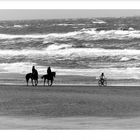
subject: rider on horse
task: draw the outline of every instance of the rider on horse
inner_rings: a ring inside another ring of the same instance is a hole
[[[32,74],[34,75],[36,71],[35,66],[33,66],[32,69]]]
[[[38,73],[36,69],[35,70],[35,66],[32,67],[32,72],[33,76],[38,75]]]
[[[35,68],[35,66],[33,66],[32,69],[32,73],[34,78],[37,79],[38,77],[38,72]]]
[[[39,84],[38,83],[38,72],[35,68],[35,66],[33,66],[32,69],[32,79],[36,80],[35,81],[35,85]]]
[[[50,77],[52,72],[51,71],[51,67],[49,66],[47,70],[48,77],[49,75]]]

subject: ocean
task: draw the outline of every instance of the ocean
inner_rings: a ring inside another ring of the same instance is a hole
[[[117,79],[115,80],[124,79],[129,79],[140,80],[140,17],[132,17],[112,18],[106,17],[108,18],[102,18],[68,19],[40,20],[29,20],[7,21],[0,21],[0,73],[12,73],[25,74],[31,71],[33,65],[35,65],[40,75],[45,74],[48,66],[51,66],[53,71],[56,71],[57,75],[75,75],[93,77],[98,78],[103,71],[108,79]]]

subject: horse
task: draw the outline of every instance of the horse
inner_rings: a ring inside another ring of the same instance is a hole
[[[54,79],[55,75],[56,77],[56,72],[51,72],[51,74],[49,75],[47,74],[42,76],[41,79],[44,79],[44,85],[45,87],[46,79],[47,79],[48,86],[52,86]],[[51,82],[52,83],[49,82],[50,80]]]
[[[31,79],[32,86],[34,86],[34,82],[36,87],[38,83],[38,74],[37,69],[34,74],[32,73],[25,74],[27,75],[25,77],[27,85],[28,86],[29,79]]]

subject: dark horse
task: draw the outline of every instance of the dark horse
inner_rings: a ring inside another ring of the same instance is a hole
[[[26,77],[27,87],[28,85],[29,79],[31,79],[32,86],[34,86],[34,82],[36,87],[38,83],[38,74],[37,69],[34,74],[32,73],[30,73],[26,74],[25,79]]]
[[[55,75],[56,77],[56,72],[51,72],[51,74],[49,75],[47,74],[42,76],[41,79],[44,79],[44,85],[45,87],[46,78],[47,80],[48,86],[52,86],[54,79]],[[49,82],[50,80],[51,82],[52,83]]]

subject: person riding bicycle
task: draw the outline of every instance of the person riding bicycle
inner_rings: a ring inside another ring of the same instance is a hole
[[[100,76],[100,80],[102,85],[104,84],[105,76],[103,72]]]

